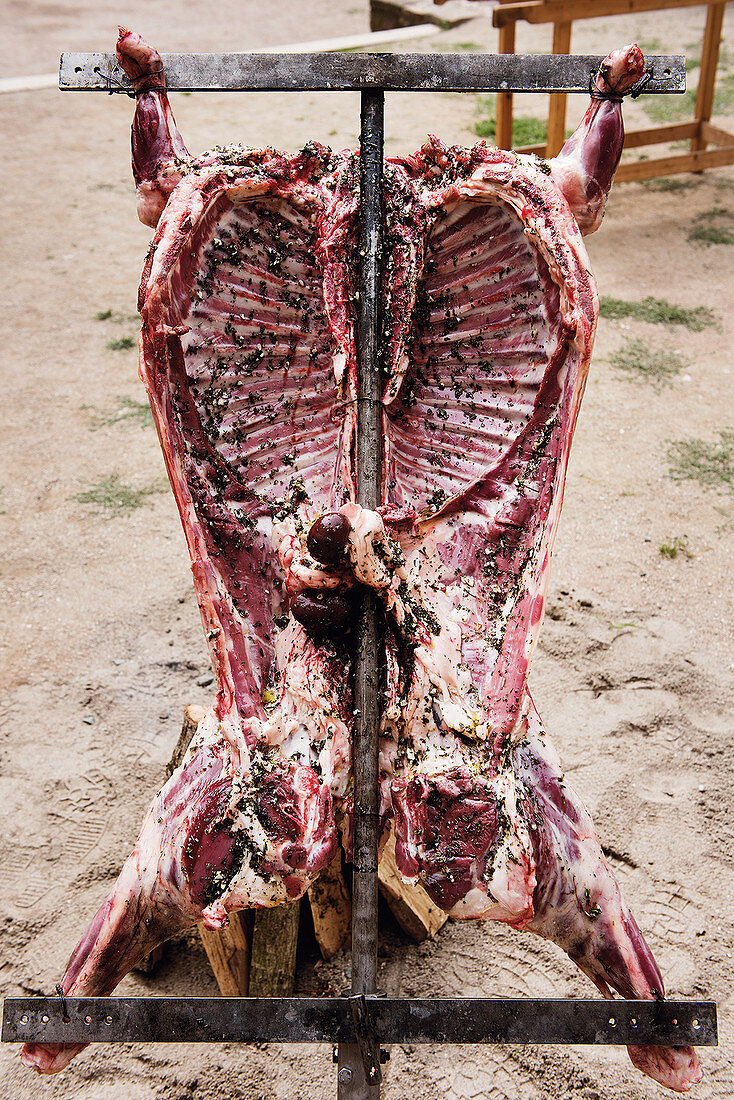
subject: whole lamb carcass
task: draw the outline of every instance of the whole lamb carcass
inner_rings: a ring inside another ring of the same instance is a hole
[[[602,64],[585,118],[557,158],[548,162],[486,147],[448,148],[433,137],[412,157],[388,161],[385,168],[383,507],[371,513],[355,503],[356,365],[354,327],[358,158],[311,143],[295,156],[234,146],[191,158],[172,120],[159,55],[138,36],[121,28],[117,53],[137,92],[132,154],[140,219],[157,228],[140,285],[140,364],[189,548],[194,580],[217,680],[216,696],[181,766],[154,800],[133,853],[71,959],[61,985],[68,995],[106,995],[155,943],[198,920],[218,929],[236,909],[280,904],[299,897],[351,835],[351,600],[361,585],[375,589],[387,610],[385,704],[381,737],[381,814],[395,821],[397,862],[406,880],[420,880],[437,904],[456,917],[496,919],[556,941],[607,997],[662,998],[663,980],[601,851],[586,809],[568,785],[527,690],[527,675],[540,624],[569,451],[593,343],[598,301],[580,233],[596,230],[623,146],[620,98],[641,77],[644,59],[635,45],[614,53]],[[674,1090],[685,1091],[702,1076],[692,1048],[629,1047],[634,1065]],[[26,1044],[22,1061],[44,1073],[58,1072],[83,1047],[69,1044]]]

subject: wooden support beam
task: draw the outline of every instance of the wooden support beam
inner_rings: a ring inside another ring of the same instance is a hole
[[[418,942],[428,939],[433,939],[448,918],[446,913],[435,905],[421,886],[405,884],[400,875],[396,864],[394,831],[391,829],[390,835],[381,855],[378,872],[380,889],[396,919],[405,932]]]
[[[249,995],[255,997],[291,996],[294,986],[301,898],[293,903],[259,910],[255,913],[250,961]]]
[[[734,145],[734,134],[717,127],[706,121],[700,123],[701,134],[705,142],[725,147]]]
[[[708,5],[702,52],[694,117],[700,122],[709,122],[712,112],[722,28],[726,3],[717,3]],[[706,142],[700,130],[691,140],[691,151],[705,149]]]
[[[347,945],[350,936],[352,907],[350,894],[342,870],[342,854],[340,848],[333,862],[318,878],[308,890],[308,896],[316,939],[323,958],[328,961],[343,947]]]
[[[493,25],[499,28],[518,21],[539,24],[562,21],[570,21],[682,7],[700,6],[700,0],[656,0],[576,0],[530,0],[523,2],[499,6],[493,13]]]
[[[565,142],[565,130],[567,99],[566,93],[552,93],[549,98],[549,109],[545,153],[546,157],[553,157],[559,152]],[[552,54],[570,54],[572,25],[571,21],[565,20],[553,23],[553,31]]]
[[[495,140],[498,148],[507,149],[512,149],[512,132],[513,98],[512,93],[499,92],[496,99],[496,125]],[[515,23],[510,23],[501,28],[499,34],[498,53],[515,53]]]
[[[734,145],[728,147],[685,153],[662,158],[657,158],[625,164],[618,168],[614,182],[628,182],[676,174],[683,172],[697,172],[709,168],[734,164]]]
[[[699,124],[696,120],[648,128],[643,130],[631,131],[625,133],[624,149],[630,149],[655,144],[665,143],[687,139],[693,136],[699,130]]]

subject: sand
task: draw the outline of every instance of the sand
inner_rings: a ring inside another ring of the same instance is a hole
[[[135,294],[150,231],[136,222],[128,157],[129,99],[43,90],[0,95],[3,144],[4,337],[2,343],[2,676],[0,807],[4,857],[0,863],[2,995],[49,993],[61,975],[68,955],[117,874],[172,750],[185,703],[208,700],[210,670],[193,594],[184,543],[153,429],[132,411],[143,398],[134,349],[108,346],[136,334]],[[732,244],[688,240],[716,206],[724,239],[734,231],[733,170],[683,177],[680,191],[621,184],[612,194],[603,228],[587,242],[601,294],[637,301],[651,295],[681,306],[713,309],[717,325],[697,332],[637,320],[602,320],[571,462],[544,627],[532,677],[533,694],[574,784],[586,800],[627,897],[660,963],[670,994],[719,1001],[722,1047],[700,1052],[706,1076],[694,1095],[704,1100],[734,1095],[732,988],[733,826],[728,797],[734,773],[732,629],[734,494],[670,476],[669,441],[698,438],[710,443],[734,425]],[[126,3],[5,3],[2,76],[52,72],[60,49],[110,49],[120,19],[166,50],[244,48],[365,31],[366,0],[222,4]],[[13,1046],[0,1049],[0,1095],[13,1100],[191,1100],[332,1097],[336,1089],[326,1048],[217,1045],[201,1047],[131,1045],[88,1049],[60,1076],[44,1080],[22,1069]],[[648,1100],[663,1091],[632,1069],[623,1050],[611,1048],[395,1048],[387,1071],[384,1098]],[[379,983],[392,994],[590,996],[591,986],[555,947],[498,926],[448,923],[433,944],[407,944],[384,912]],[[179,124],[192,151],[235,140],[294,149],[312,137],[342,148],[356,139],[357,103],[353,95],[178,95],[172,97]],[[420,144],[427,129],[466,145],[475,140],[475,96],[392,96],[387,100],[388,151],[405,153]],[[698,8],[670,14],[590,21],[574,30],[575,50],[602,53],[637,37],[658,51],[699,50],[704,15]],[[120,993],[198,995],[217,992],[205,958],[192,938],[173,945],[154,978],[128,977]],[[686,365],[662,389],[614,368],[611,357],[632,338],[681,356]],[[107,513],[74,498],[114,474],[136,490],[152,490],[130,513]],[[343,987],[348,956],[324,966],[306,949],[299,968],[298,989],[323,993]],[[478,20],[416,46],[427,51],[471,43],[493,50],[496,40],[486,8]],[[548,48],[546,31],[520,28],[518,49]],[[645,100],[624,108],[629,123],[646,125]],[[541,116],[544,107],[524,96],[518,109]],[[692,556],[660,554],[678,538]],[[583,110],[583,96],[569,107],[573,122]],[[733,108],[716,120],[734,127]]]

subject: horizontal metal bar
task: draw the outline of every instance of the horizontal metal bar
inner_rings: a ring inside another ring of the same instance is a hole
[[[243,1042],[356,1042],[349,998],[67,998],[64,1002],[68,1022],[63,1019],[61,1000],[57,998],[9,998],[4,1001],[2,1041],[79,1042],[204,1042],[225,1040]],[[483,1043],[684,1045],[717,1046],[716,1004],[706,1001],[595,1001],[539,999],[388,999],[368,996],[369,1011],[378,1041],[385,1043]]]
[[[546,91],[587,92],[590,79],[597,71],[603,56],[488,54],[248,54],[162,54],[169,90],[206,91],[400,90],[407,91]],[[111,53],[62,53],[58,88],[65,90],[131,93],[133,87]],[[684,56],[649,56],[645,62],[651,77],[643,93],[674,93],[686,91]]]

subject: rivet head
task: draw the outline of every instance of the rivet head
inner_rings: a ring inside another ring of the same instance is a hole
[[[351,1082],[353,1075],[352,1070],[347,1067],[344,1067],[338,1071],[338,1081],[342,1084],[347,1084]]]

